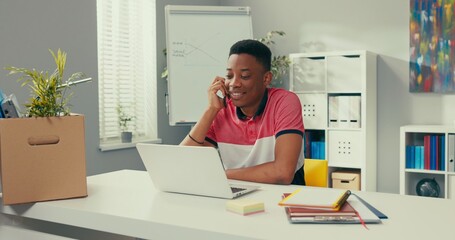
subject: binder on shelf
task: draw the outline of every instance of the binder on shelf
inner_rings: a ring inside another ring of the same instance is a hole
[[[336,96],[329,96],[329,127],[335,128],[339,127],[338,110],[339,112],[338,105],[338,97]]]
[[[352,128],[360,128],[361,126],[360,116],[361,114],[361,97],[359,96],[349,96],[350,108],[349,107],[350,113],[350,118],[349,120],[351,129]]]
[[[455,166],[454,168],[455,162],[455,134],[449,134],[448,137],[448,157],[447,155],[448,163],[448,171],[450,172],[454,172],[455,170]]]
[[[338,117],[339,127],[342,128],[349,128],[350,126],[350,96],[339,96],[337,97],[338,101]]]

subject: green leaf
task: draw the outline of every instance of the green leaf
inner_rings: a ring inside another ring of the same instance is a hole
[[[57,53],[56,53],[49,49],[49,50],[55,62],[56,68],[50,76],[48,71],[38,71],[34,69],[30,69],[13,67],[6,67],[5,69],[9,71],[9,75],[15,74],[19,74],[17,81],[21,83],[21,87],[28,86],[30,90],[31,97],[28,103],[25,104],[27,110],[28,116],[43,117],[68,115],[70,111],[68,104],[74,93],[67,93],[68,86],[60,88],[58,87],[63,84],[64,71],[66,63],[66,59],[67,53],[58,49]],[[83,73],[75,73],[65,82],[69,82],[78,80],[85,76]]]

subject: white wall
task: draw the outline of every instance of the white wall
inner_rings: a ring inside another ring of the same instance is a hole
[[[287,34],[286,38],[278,41],[274,50],[279,54],[285,54],[299,52],[365,49],[379,54],[378,59],[378,165],[378,191],[399,193],[399,127],[408,124],[452,124],[455,119],[455,113],[453,106],[455,99],[455,95],[427,94],[421,94],[409,93],[409,0],[403,0],[291,0],[224,0],[222,5],[246,5],[252,7],[253,19],[253,29],[255,37],[260,37],[270,30],[284,30]]]

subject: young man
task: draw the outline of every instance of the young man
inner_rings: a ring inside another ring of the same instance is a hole
[[[271,52],[267,46],[256,40],[243,40],[236,43],[231,47],[228,60],[226,78],[216,76],[208,90],[208,105],[200,119],[181,143],[182,145],[218,147],[226,169],[227,178],[249,181],[278,184],[304,184],[303,171],[303,136],[304,130],[301,105],[297,95],[283,89],[267,88],[272,79],[271,66]],[[227,97],[223,98],[216,95],[220,93]]]

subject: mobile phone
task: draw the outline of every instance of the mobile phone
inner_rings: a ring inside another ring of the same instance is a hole
[[[227,106],[226,99],[226,95],[225,97],[221,90],[218,90],[216,93],[216,94],[219,98],[223,99],[224,108],[225,107]],[[228,98],[228,95],[227,96]]]

